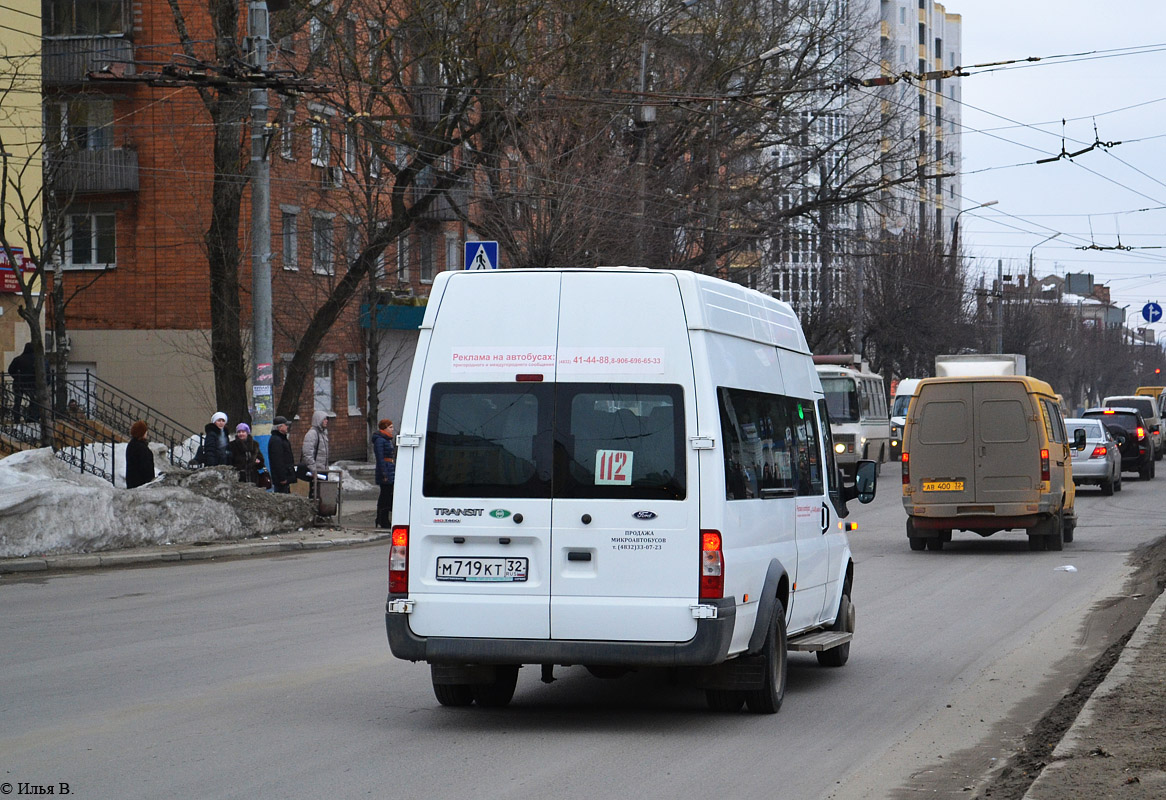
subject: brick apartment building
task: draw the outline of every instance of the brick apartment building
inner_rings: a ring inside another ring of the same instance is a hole
[[[216,409],[210,355],[209,269],[204,236],[210,223],[213,123],[196,88],[87,78],[102,67],[130,78],[182,60],[177,28],[169,4],[160,0],[46,0],[44,84],[48,151],[63,161],[58,180],[67,197],[68,238],[63,252],[71,372],[90,371],[193,429],[200,430]],[[322,99],[288,97],[272,91],[270,120],[280,124],[270,143],[273,319],[276,400],[282,391],[287,365],[312,313],[346,269],[345,256],[360,246],[360,220],[353,216],[350,190],[360,178],[350,126]],[[365,331],[360,327],[360,299],[352,300],[315,354],[314,377],[302,393],[291,437],[297,445],[315,408],[329,411],[332,459],[366,457],[367,389]],[[407,241],[384,252],[379,285],[397,294],[424,297],[435,272],[459,265],[464,231],[448,208],[437,207],[409,232]],[[381,416],[399,414],[414,332],[388,331],[396,357],[382,358]],[[251,339],[250,198],[245,192],[241,209],[240,244],[241,330]],[[288,69],[316,50],[318,31],[307,26],[276,44],[274,68]],[[192,40],[208,59],[211,27],[204,4],[183,4]],[[241,3],[240,37],[246,30],[246,3]]]

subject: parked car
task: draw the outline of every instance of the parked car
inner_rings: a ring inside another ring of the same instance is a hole
[[[1145,395],[1125,395],[1121,396],[1110,396],[1103,398],[1101,405],[1105,407],[1118,408],[1135,408],[1143,418],[1152,449],[1153,461],[1161,460],[1166,449],[1166,444],[1162,439],[1162,426],[1160,409],[1157,397]]]
[[[1088,419],[1100,419],[1118,443],[1121,456],[1121,468],[1123,472],[1137,472],[1142,480],[1152,479],[1155,474],[1155,465],[1152,454],[1152,447],[1145,421],[1136,408],[1094,408],[1086,410],[1082,416]]]
[[[1072,474],[1075,484],[1094,484],[1100,486],[1103,494],[1108,495],[1121,490],[1121,454],[1116,440],[1099,419],[1069,418],[1064,421],[1071,438],[1075,436],[1077,430],[1083,430],[1086,435],[1084,447],[1072,449]]]

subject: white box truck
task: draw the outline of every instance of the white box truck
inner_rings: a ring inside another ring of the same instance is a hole
[[[1026,376],[1026,356],[1022,354],[959,354],[957,355],[937,355],[935,361],[935,377],[979,377],[1002,376]]]
[[[604,268],[441,273],[435,280],[420,334],[399,432],[386,622],[391,651],[401,659],[429,662],[435,695],[442,705],[504,705],[512,699],[520,665],[540,665],[547,681],[556,665],[582,665],[603,678],[641,667],[662,667],[704,689],[714,709],[774,713],[784,697],[787,649],[815,651],[824,665],[844,665],[854,629],[853,562],[845,530],[846,499],[869,502],[875,494],[875,463],[860,465],[856,486],[841,487],[833,460],[824,396],[799,322],[789,306],[750,289],[692,272]]]

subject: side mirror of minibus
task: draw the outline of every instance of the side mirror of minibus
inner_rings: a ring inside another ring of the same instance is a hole
[[[845,485],[841,488],[844,501],[857,498],[860,503],[866,504],[872,502],[876,493],[878,470],[878,463],[873,460],[859,460],[856,465],[855,478],[855,484]]]
[[[1080,427],[1074,430],[1074,449],[1079,450],[1084,450],[1086,445],[1086,431]]]
[[[871,460],[860,460],[857,465],[855,486],[859,503],[866,504],[872,502],[876,494],[878,471],[878,462]]]

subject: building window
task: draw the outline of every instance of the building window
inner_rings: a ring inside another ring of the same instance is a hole
[[[328,216],[313,216],[312,223],[312,257],[313,273],[329,275],[334,274],[334,247],[332,218]]]
[[[347,361],[347,397],[348,411],[349,415],[359,415],[362,413],[359,402],[359,361],[353,360]]]
[[[408,234],[403,234],[397,238],[397,280],[404,282],[409,282],[409,271],[410,251]]]
[[[460,238],[455,235],[447,235],[445,240],[446,248],[446,270],[457,270],[463,268],[462,260],[464,252],[464,249]]]
[[[295,110],[294,106],[288,105],[282,109],[282,116],[280,142],[280,153],[283,158],[290,160],[294,159],[294,141],[295,119]]]
[[[906,24],[906,6],[900,7],[899,12],[899,20],[900,24]]]
[[[91,97],[76,97],[68,101],[52,102],[46,106],[46,137],[50,146],[58,148],[66,147],[79,150],[105,150],[113,147],[113,100],[89,96]]]
[[[124,0],[46,0],[43,6],[45,28],[49,36],[90,36],[126,33],[125,6]]]
[[[330,159],[330,135],[328,119],[319,113],[313,115],[311,125],[311,164],[318,166],[328,166]]]
[[[346,55],[352,56],[356,54],[357,38],[357,22],[356,18],[350,16],[346,16],[343,23],[343,38],[346,51]]]
[[[432,282],[436,271],[436,255],[434,245],[434,236],[427,234],[422,234],[419,238],[420,249],[419,258],[419,277],[422,283],[428,283]]]
[[[309,49],[311,53],[315,54],[325,45],[325,29],[323,21],[318,17],[314,16],[309,19]]]
[[[357,148],[359,139],[357,133],[357,128],[354,123],[350,122],[345,125],[344,154],[344,167],[350,172],[355,172],[357,168]]]
[[[316,361],[314,372],[314,410],[333,413],[333,363],[329,361]]]
[[[360,222],[356,220],[350,220],[345,223],[344,230],[344,256],[346,260],[346,267],[355,263],[361,254],[362,250],[362,231]]]
[[[114,214],[77,214],[69,216],[67,239],[65,245],[65,267],[79,269],[94,268],[103,269],[116,267],[116,218]]]
[[[281,215],[281,227],[283,258],[283,268],[289,270],[298,270],[298,215],[292,212],[284,211]]]

